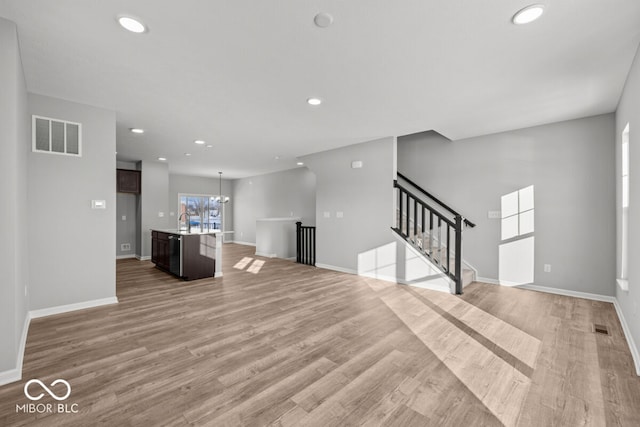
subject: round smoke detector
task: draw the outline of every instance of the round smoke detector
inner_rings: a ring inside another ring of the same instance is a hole
[[[319,13],[314,17],[314,21],[315,25],[321,28],[326,28],[330,26],[332,24],[333,20],[333,16],[327,13],[321,12],[323,13]]]

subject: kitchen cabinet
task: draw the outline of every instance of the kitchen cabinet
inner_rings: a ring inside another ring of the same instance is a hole
[[[215,233],[196,233],[176,232],[157,230],[151,230],[151,260],[160,269],[186,280],[193,280],[215,276],[217,242]]]
[[[156,266],[164,270],[170,271],[170,255],[169,244],[170,240],[169,237],[172,236],[168,233],[156,231],[152,231],[152,262],[156,264]]]
[[[117,169],[117,192],[124,193],[141,194],[141,172],[137,170]]]

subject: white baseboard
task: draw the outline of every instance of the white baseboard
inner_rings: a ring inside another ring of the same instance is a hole
[[[358,275],[358,272],[355,270],[344,268],[326,264],[316,263],[316,267],[339,272],[350,274]]]
[[[617,299],[615,299],[613,304],[619,319],[633,359],[636,371],[636,375],[640,376],[640,354],[637,346],[631,334],[630,330]]]
[[[525,285],[520,285],[514,286],[517,288],[530,290],[554,294],[585,299],[606,302],[614,303],[617,299],[613,296],[609,296],[597,294],[553,288],[527,284]]]
[[[116,259],[126,259],[137,258],[136,255],[132,254],[128,255],[118,255],[117,254]]]
[[[223,273],[221,272],[215,272],[214,274],[214,278],[223,277]]]
[[[134,255],[135,258],[141,261],[146,261],[151,259],[151,256],[144,256]]]
[[[226,243],[233,243],[241,245],[250,246],[256,247],[256,243],[247,242],[235,240],[231,240],[233,241],[225,242]]]
[[[30,322],[31,318],[29,312],[25,316],[20,343],[19,344],[17,356],[16,368],[6,371],[0,372],[0,386],[21,380],[22,378],[22,370],[24,355]]]
[[[0,372],[0,386],[11,383],[21,380],[22,376],[22,370],[20,365],[20,369],[16,368]]]
[[[484,283],[517,288],[566,296],[613,303],[617,300],[614,296],[609,296],[597,294],[554,288],[530,284],[520,284],[501,281],[495,279],[482,277],[478,277],[476,281]]]
[[[74,311],[79,310],[118,303],[117,297],[109,297],[111,298],[106,298],[65,305],[46,308],[44,309],[32,310],[29,312],[31,319]]]
[[[259,256],[269,258],[276,258],[277,256],[276,254],[272,253],[265,253],[256,251],[255,254],[257,256]]]

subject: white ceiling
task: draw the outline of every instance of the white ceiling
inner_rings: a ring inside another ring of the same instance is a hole
[[[371,0],[245,0],[223,1],[199,0],[0,0],[0,15],[17,23],[28,91],[116,110],[118,160],[156,160],[158,156],[168,157],[170,172],[211,176],[240,177],[295,167],[295,157],[363,141],[434,129],[452,140],[614,111],[640,39],[640,0],[543,0],[547,10],[540,20],[522,27],[509,22],[514,13],[535,0],[399,0],[393,1]],[[121,13],[139,17],[151,29],[140,36],[123,30],[115,20]],[[313,17],[321,11],[334,15],[334,25],[325,29],[314,26]],[[308,106],[305,100],[315,95],[325,102],[319,107]],[[127,130],[132,127],[146,128],[145,135],[133,135]],[[208,149],[192,142],[201,138],[214,146]]]

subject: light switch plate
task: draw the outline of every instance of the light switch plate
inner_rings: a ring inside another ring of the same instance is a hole
[[[164,217],[164,212],[158,212],[158,217]]]
[[[343,218],[344,215],[342,211],[337,211],[336,214],[336,218]]]
[[[93,200],[92,199],[91,204],[92,209],[106,209],[106,201],[104,200]]]
[[[323,212],[323,217],[326,218],[330,218],[330,212],[326,211]]]
[[[491,219],[500,219],[501,217],[501,211],[488,211],[488,218]]]
[[[363,166],[363,162],[361,161],[352,161],[351,164],[351,168],[353,169],[362,168]]]

